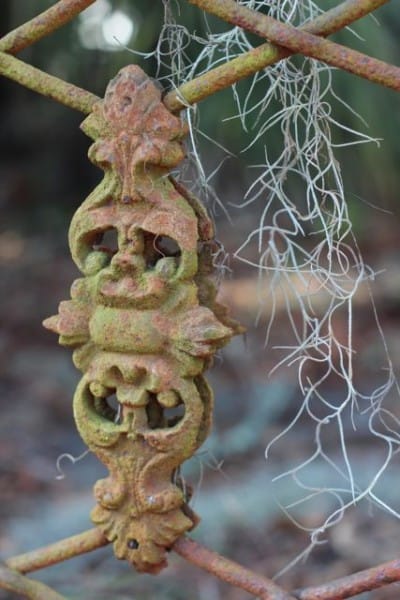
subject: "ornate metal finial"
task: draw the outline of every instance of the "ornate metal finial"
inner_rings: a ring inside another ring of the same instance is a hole
[[[133,65],[123,68],[107,87],[105,96],[81,127],[95,142],[89,150],[90,160],[104,170],[105,178],[74,214],[70,230],[70,243],[73,259],[85,277],[72,283],[71,300],[60,303],[59,314],[46,320],[44,325],[60,335],[60,343],[74,347],[74,363],[84,374],[74,397],[74,412],[79,432],[88,446],[108,468],[110,475],[95,484],[96,506],[92,512],[92,520],[114,544],[115,556],[129,560],[140,571],[156,573],[166,564],[165,553],[176,539],[194,526],[198,520],[188,506],[185,490],[177,474],[179,466],[195,452],[207,436],[211,422],[212,394],[202,374],[209,365],[216,350],[242,329],[227,316],[225,308],[216,302],[216,289],[212,280],[213,226],[203,206],[167,174],[185,157],[182,141],[186,133],[186,126],[162,104],[160,90],[139,67]]]

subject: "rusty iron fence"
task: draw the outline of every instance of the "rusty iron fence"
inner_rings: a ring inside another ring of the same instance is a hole
[[[269,41],[165,94],[135,65],[127,65],[108,85],[104,99],[39,70],[15,58],[15,54],[67,23],[96,0],[59,0],[51,8],[0,39],[0,74],[87,115],[81,129],[93,140],[88,158],[104,171],[104,178],[73,216],[70,231],[71,254],[83,276],[72,284],[71,299],[60,304],[59,314],[46,320],[45,326],[59,334],[61,343],[74,349],[74,364],[84,373],[74,397],[74,415],[79,432],[87,445],[108,468],[110,476],[95,483],[96,506],[91,515],[96,528],[6,561],[0,568],[0,587],[33,599],[59,599],[63,597],[42,583],[29,579],[26,574],[112,543],[116,557],[128,560],[139,572],[158,573],[165,565],[169,550],[228,583],[266,600],[339,600],[400,581],[400,559],[319,586],[287,591],[272,581],[214,552],[186,536],[199,520],[190,507],[190,490],[179,478],[179,466],[197,450],[207,436],[212,418],[212,393],[203,375],[217,349],[243,330],[216,299],[216,289],[211,279],[214,236],[212,223],[203,205],[168,174],[184,157],[183,141],[188,129],[178,116],[184,105],[193,104],[297,52],[400,92],[400,68],[325,39],[384,4],[389,0],[346,0],[298,29],[230,0],[187,0],[195,6]],[[116,234],[117,248],[108,247],[106,233],[111,230]],[[114,394],[119,402],[116,410],[109,400]]]

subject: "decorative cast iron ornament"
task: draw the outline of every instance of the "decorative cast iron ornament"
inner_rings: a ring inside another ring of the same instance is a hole
[[[180,465],[194,453],[207,437],[212,419],[212,393],[202,374],[210,364],[214,353],[243,329],[227,316],[227,310],[216,301],[216,288],[212,280],[214,243],[212,222],[200,202],[170,176],[169,171],[181,162],[185,155],[182,143],[187,131],[186,126],[162,104],[160,88],[138,67],[130,65],[121,70],[108,86],[104,98],[82,124],[83,131],[95,141],[88,152],[90,160],[105,171],[105,178],[75,213],[70,228],[70,245],[73,258],[84,277],[73,282],[70,301],[61,302],[58,315],[45,320],[45,326],[59,334],[61,344],[74,347],[73,362],[84,374],[74,396],[74,414],[81,437],[109,470],[109,476],[97,482],[94,490],[97,503],[91,515],[93,521],[113,544],[116,557],[129,560],[139,571],[156,573],[166,565],[166,552],[179,537],[196,525],[198,519],[188,505],[189,495],[178,474]]]

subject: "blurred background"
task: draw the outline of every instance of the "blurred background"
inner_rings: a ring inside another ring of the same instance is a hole
[[[71,416],[71,399],[79,376],[72,364],[70,352],[57,345],[56,337],[43,329],[41,320],[57,312],[58,302],[69,297],[69,286],[79,274],[68,254],[67,231],[72,214],[103,175],[86,158],[90,142],[78,128],[83,116],[2,79],[0,89],[0,321],[0,386],[2,402],[0,425],[0,552],[4,558],[71,535],[91,527],[88,515],[93,503],[91,486],[105,471],[89,453],[76,463],[58,457],[66,453],[78,458],[85,450]],[[290,501],[291,488],[280,489],[279,503],[270,488],[271,477],[286,470],[293,456],[300,455],[312,444],[315,424],[309,422],[286,441],[267,469],[264,448],[290,421],[299,402],[295,371],[283,370],[268,376],[277,359],[263,348],[265,328],[256,326],[255,284],[257,273],[232,258],[220,293],[249,332],[223,351],[209,376],[217,397],[214,434],[183,472],[195,488],[194,507],[203,519],[194,536],[209,546],[270,577],[298,556],[309,544],[309,532],[319,520],[319,506],[301,515],[303,530],[288,519],[278,504]],[[355,231],[366,262],[381,274],[374,288],[377,307],[396,372],[399,366],[400,332],[399,142],[400,112],[396,93],[343,73],[334,73],[335,90],[368,122],[367,134],[382,140],[379,149],[374,143],[337,151]],[[101,96],[109,79],[124,65],[137,62],[152,76],[157,62],[129,52],[150,53],[155,49],[163,20],[163,2],[100,0],[69,25],[20,54],[21,59]],[[36,574],[71,598],[237,600],[250,596],[226,586],[171,555],[170,567],[158,577],[137,576],[128,566],[114,559],[110,547]],[[256,225],[257,214],[231,206],[240,202],[253,177],[249,166],[262,162],[264,139],[243,154],[253,132],[243,132],[239,120],[223,121],[236,111],[231,92],[224,91],[199,106],[200,129],[232,153],[226,161],[223,149],[201,137],[199,147],[207,174],[223,161],[211,183],[230,215],[211,201],[219,238],[230,256]],[[296,587],[322,582],[399,556],[398,520],[387,512],[363,505],[349,511],[323,544],[279,579],[284,586]],[[393,1],[368,18],[354,26],[358,37],[347,31],[335,36],[336,40],[392,63],[400,64],[398,7]],[[374,364],[380,360],[376,332],[368,296],[356,300],[358,317],[354,334],[365,358],[359,377],[369,382]],[[49,6],[50,1],[3,0],[0,15],[0,32],[4,34]],[[204,34],[206,25],[200,11],[181,2],[180,21],[192,32]],[[374,452],[362,430],[353,433],[362,470],[375,461]],[[365,128],[358,118],[338,103],[331,110],[347,127]],[[385,480],[386,497],[396,502],[398,486],[395,469]],[[395,586],[359,597],[385,600],[399,596]],[[284,308],[278,306],[276,336],[287,328]],[[324,474],[315,466],[314,480],[324,486]],[[209,17],[209,26],[224,27]],[[345,132],[335,142],[346,142]],[[244,81],[238,93],[247,93]]]

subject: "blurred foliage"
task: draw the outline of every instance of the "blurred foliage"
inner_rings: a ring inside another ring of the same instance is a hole
[[[78,129],[82,116],[3,79],[0,91],[0,173],[2,180],[0,204],[4,217],[2,225],[7,229],[50,231],[65,229],[69,216],[102,175],[87,161],[86,152],[89,142]],[[356,228],[362,233],[366,219],[374,217],[374,209],[365,210],[364,200],[368,203],[391,210],[395,207],[399,185],[398,165],[400,149],[396,140],[400,117],[396,93],[345,73],[335,72],[335,92],[366,120],[367,127],[340,103],[335,103],[332,109],[336,119],[351,128],[367,131],[371,136],[384,139],[379,150],[374,144],[364,144],[357,147],[338,149],[337,159],[341,162],[350,206]],[[117,51],[84,48],[79,38],[79,19],[21,53],[21,58],[47,71],[101,95],[109,79],[125,64],[138,61],[150,75],[155,73],[156,62],[122,48]],[[229,180],[229,197],[224,202],[240,202],[253,173],[245,166],[262,163],[264,144],[273,148],[277,140],[273,132],[245,153],[240,153],[252,140],[252,126],[257,127],[257,123],[249,123],[248,132],[243,131],[239,119],[223,121],[237,112],[230,89],[203,102],[199,108],[200,129],[231,151],[236,157],[225,162],[213,183],[223,196]],[[352,28],[361,39],[348,30],[337,34],[334,39],[389,62],[399,63],[398,37],[400,28],[394,1],[376,12],[379,23],[370,15]],[[127,46],[136,52],[147,53],[155,49],[163,20],[163,2],[143,0],[112,0],[112,10],[122,11],[136,23],[136,33]],[[5,33],[49,6],[49,0],[37,0],[34,4],[21,0],[3,0],[0,18],[0,32]],[[204,16],[198,9],[182,1],[174,3],[176,18],[193,33],[206,36],[207,27],[221,31],[228,26],[213,18]],[[199,145],[204,154],[206,171],[212,172],[223,157],[221,150],[204,139]],[[246,80],[237,86],[239,94],[245,94],[250,83]],[[195,56],[198,47],[194,41],[187,49],[188,57]],[[337,144],[346,143],[346,133],[335,133]],[[263,84],[257,86],[255,98],[263,98]],[[329,0],[326,9],[338,3],[334,0]]]

